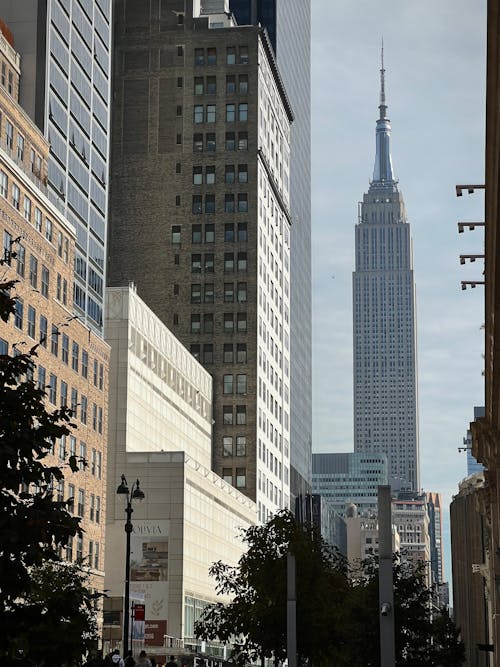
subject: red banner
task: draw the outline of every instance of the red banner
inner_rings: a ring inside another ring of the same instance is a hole
[[[134,620],[139,621],[144,621],[145,619],[145,605],[143,604],[135,604],[133,608],[134,610]]]
[[[145,646],[164,646],[164,637],[167,633],[167,621],[165,620],[150,621],[146,620],[145,625]]]

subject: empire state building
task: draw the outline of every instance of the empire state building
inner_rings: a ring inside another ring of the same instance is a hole
[[[358,222],[355,228],[355,270],[353,274],[354,450],[361,453],[386,453],[388,458],[390,483],[394,491],[403,490],[420,491],[418,424],[416,325],[416,311],[412,245],[410,230],[403,198],[393,171],[390,149],[391,124],[388,118],[385,94],[385,73],[382,54],[379,115],[376,126],[376,153],[373,179],[359,206]]]

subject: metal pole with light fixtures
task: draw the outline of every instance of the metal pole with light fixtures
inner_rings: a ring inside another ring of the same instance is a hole
[[[132,503],[133,500],[143,500],[145,496],[144,492],[140,488],[139,478],[134,483],[129,491],[125,475],[121,474],[121,482],[116,491],[117,495],[126,495],[127,501],[125,510],[127,518],[125,523],[126,543],[125,587],[123,613],[123,656],[126,657],[128,652],[129,628],[130,587],[130,566],[131,544],[131,535],[133,528],[131,520],[131,516],[133,512]]]

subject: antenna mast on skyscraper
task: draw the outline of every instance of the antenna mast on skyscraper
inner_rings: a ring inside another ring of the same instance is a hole
[[[380,111],[380,118],[385,118],[386,112],[387,107],[385,99],[385,79],[384,56],[384,45],[382,37],[381,54],[381,67],[380,71],[381,79],[380,84],[381,82],[380,93],[380,103],[379,107]]]

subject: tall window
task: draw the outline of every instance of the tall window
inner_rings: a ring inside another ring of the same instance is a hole
[[[36,317],[36,313],[35,309],[31,306],[29,306],[28,309],[28,319],[27,330],[28,336],[29,336],[34,339],[35,337]]]
[[[247,121],[248,119],[248,104],[246,103],[240,103],[238,106],[238,120],[241,121]]]
[[[38,262],[37,258],[30,254],[30,265],[29,278],[31,286],[36,289],[38,281]]]
[[[78,343],[74,342],[73,341],[72,350],[72,369],[76,372],[78,372],[79,368],[79,347]]]
[[[5,198],[7,198],[8,194],[8,177],[6,173],[2,171],[0,171],[0,195]]]
[[[19,243],[17,249],[17,272],[19,276],[24,277],[25,273],[25,247]]]
[[[226,394],[232,394],[233,392],[233,375],[231,374],[227,374],[223,376],[223,393]]]
[[[48,324],[47,319],[44,315],[40,315],[39,332],[40,336],[39,339],[42,346],[46,348],[47,346]]]
[[[41,279],[41,294],[46,298],[48,298],[49,288],[49,270],[46,266],[42,266]]]
[[[49,385],[49,400],[51,404],[56,405],[57,399],[57,378],[54,374],[50,374]]]
[[[12,184],[12,206],[18,210],[20,209],[20,190],[19,188],[16,184]]]
[[[6,145],[8,149],[12,150],[13,146],[13,133],[14,129],[12,124],[10,121],[6,120],[5,129],[6,127]]]
[[[58,353],[59,337],[60,333],[56,325],[52,325],[51,334],[51,352],[54,356],[58,357]]]
[[[64,363],[68,365],[69,355],[69,338],[66,334],[62,334],[62,354],[61,358]]]
[[[23,300],[17,297],[15,304],[15,314],[14,321],[15,327],[22,330],[23,326],[23,313],[24,307]]]

